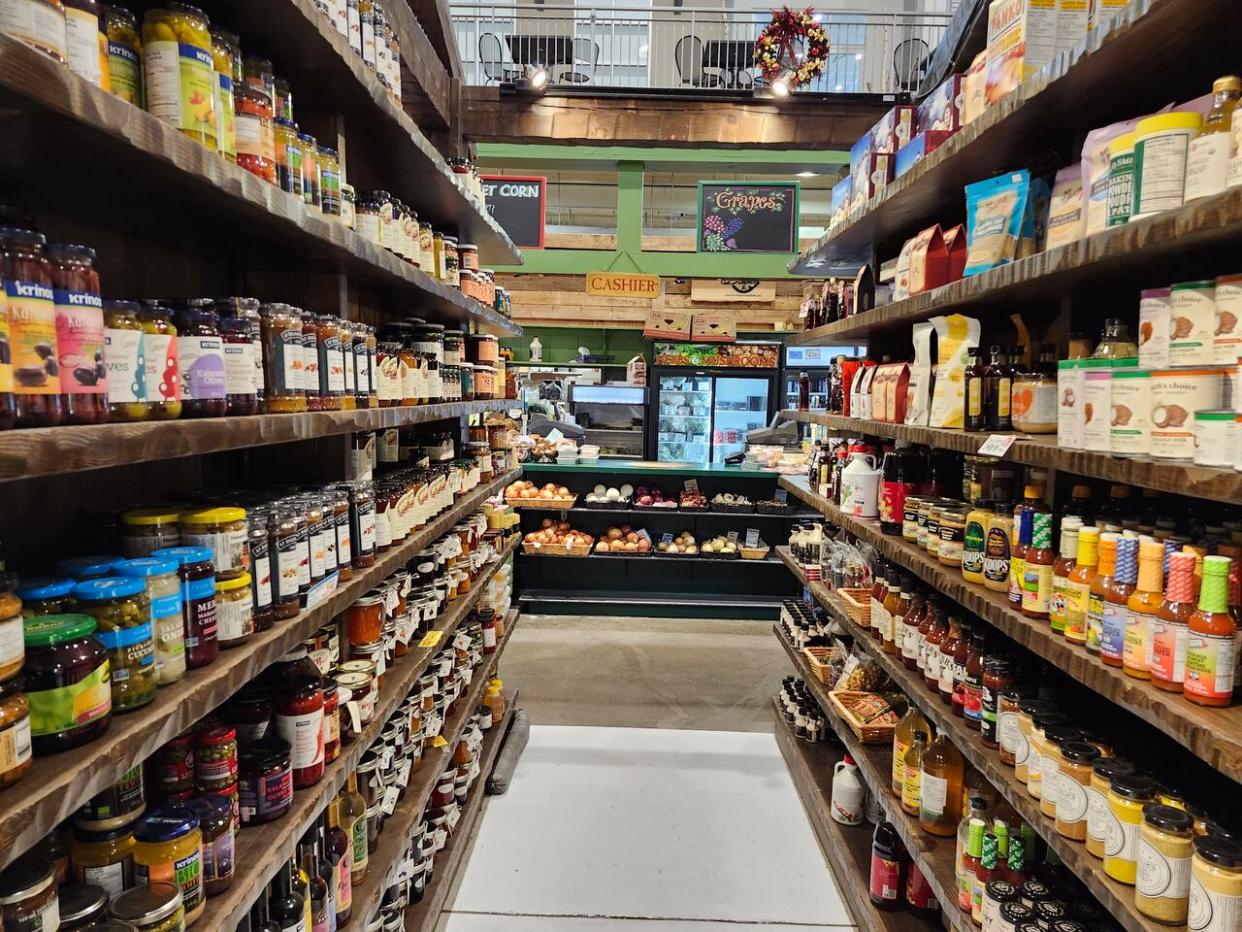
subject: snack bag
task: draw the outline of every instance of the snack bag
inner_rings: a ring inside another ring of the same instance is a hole
[[[1046,248],[1051,249],[1076,241],[1083,236],[1085,225],[1085,203],[1081,163],[1077,163],[1059,170],[1056,174],[1051,193]]]
[[[969,362],[968,350],[978,348],[981,330],[979,320],[958,314],[932,317],[929,322],[935,329],[937,346],[934,385],[931,398],[929,423],[931,427],[948,428],[962,428],[964,424],[965,394],[965,370]]]
[[[1031,183],[1028,171],[1022,170],[969,185],[965,188],[967,200],[967,260],[963,275],[970,276],[1013,261],[1017,257],[1018,246],[1027,216],[1027,206]],[[1030,228],[1034,236],[1035,226],[1032,220]]]

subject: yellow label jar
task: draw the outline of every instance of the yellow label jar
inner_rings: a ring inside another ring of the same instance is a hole
[[[1110,757],[1096,760],[1092,768],[1092,772],[1087,789],[1087,803],[1086,848],[1089,853],[1101,860],[1104,856],[1106,835],[1111,817],[1107,798],[1111,782],[1114,777],[1135,773],[1135,766],[1124,758]]]
[[[1108,808],[1104,839],[1104,872],[1114,880],[1130,885],[1136,884],[1138,840],[1144,807],[1155,801],[1155,782],[1149,777],[1136,773],[1117,775],[1111,779],[1107,798]]]
[[[184,904],[186,925],[192,924],[201,914],[205,906],[202,865],[202,837],[198,818],[188,808],[169,804],[150,812],[136,823],[134,851],[135,877],[138,884],[169,883],[179,888]]]
[[[1233,932],[1242,926],[1242,844],[1217,836],[1202,836],[1194,839],[1194,854],[1192,858],[1188,916],[1188,926],[1196,932]]]
[[[209,19],[200,9],[185,3],[170,3],[168,8],[147,11],[143,24],[143,78],[146,107],[148,111],[214,151],[217,147],[217,124],[216,120],[217,86]]]
[[[1144,807],[1142,824],[1137,844],[1137,868],[1135,885],[1135,904],[1139,912],[1157,922],[1170,925],[1184,925],[1187,920],[1193,846],[1193,819],[1184,810],[1165,805],[1155,804]]]

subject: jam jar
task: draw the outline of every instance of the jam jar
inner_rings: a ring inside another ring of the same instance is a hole
[[[273,600],[273,575],[269,531],[270,511],[263,507],[249,509],[247,535],[251,569],[250,573],[252,588],[252,609],[255,631],[262,632],[270,629],[275,620]]]
[[[185,417],[222,417],[229,410],[226,394],[223,342],[219,318],[210,299],[189,299],[175,317],[178,332],[177,341],[182,389],[182,412]]]
[[[301,321],[289,304],[271,303],[260,306],[260,318],[263,347],[262,358],[264,368],[265,408],[268,413],[294,413],[306,411],[305,391],[301,383],[302,357]]]
[[[6,294],[8,332],[16,405],[15,425],[19,427],[46,427],[60,425],[65,417],[60,387],[52,266],[44,253],[45,239],[42,234],[30,230],[0,227],[0,276],[3,280]]]
[[[0,873],[0,926],[20,932],[36,932],[59,929],[60,917],[57,893],[56,873],[51,863],[44,859],[28,855],[19,859]]]
[[[111,300],[102,302],[105,319],[105,336],[104,359],[109,374],[107,397],[111,421],[139,421],[148,419],[152,413],[152,405],[148,399],[145,366],[143,362],[143,325],[139,319],[140,306],[137,302]],[[4,394],[0,394],[0,427],[12,426],[12,412],[7,415],[9,423],[3,423]]]
[[[109,726],[112,706],[108,652],[95,635],[97,621],[88,614],[60,614],[26,619],[24,625],[26,656],[23,679],[29,705],[33,752],[42,757],[82,745],[102,735]]]
[[[177,327],[173,322],[174,310],[165,303],[149,299],[143,301],[139,317],[143,329],[142,350],[145,361],[145,393],[151,405],[151,418],[163,420],[180,418],[183,412],[182,389],[183,373]]]
[[[0,684],[0,769],[0,787],[8,786],[18,781],[29,768],[32,757],[30,715],[29,703],[22,690],[22,679],[14,678]]]
[[[186,664],[193,670],[215,661],[219,651],[215,594],[215,573],[211,548],[194,546],[182,546],[155,551],[152,556],[176,559],[179,564],[185,625]]]
[[[159,677],[155,661],[154,630],[145,580],[140,578],[116,577],[88,580],[77,584],[72,592],[80,610],[96,619],[96,637],[109,653],[112,704],[113,712],[124,712],[146,705],[155,698]]]
[[[110,412],[107,397],[107,369],[104,362],[104,320],[98,273],[95,268],[95,251],[87,246],[71,244],[49,244],[47,254],[52,267],[60,390],[68,424],[90,424],[107,422]]]
[[[294,308],[301,322],[302,338],[302,355],[303,365],[301,378],[306,397],[307,411],[323,411],[323,400],[320,392],[318,346],[318,329],[315,315]]]
[[[374,565],[376,560],[376,509],[373,484],[369,482],[357,481],[345,488],[349,497],[351,549],[351,562],[354,569],[365,569]]]
[[[223,343],[227,413],[231,417],[259,414],[260,408],[256,378],[255,347],[251,337],[251,324],[242,318],[222,317],[220,325]],[[261,365],[257,368],[261,373]]]
[[[265,377],[263,359],[263,342],[260,311],[261,305],[258,299],[245,297],[215,298],[215,306],[223,321],[225,317],[234,322],[233,328],[246,334],[249,339],[251,349],[247,354],[251,365],[256,401],[256,413],[264,410],[265,398]],[[228,376],[229,361],[226,355],[226,385],[231,383]],[[235,413],[230,405],[229,414]],[[240,384],[240,379],[235,379],[236,384]],[[246,413],[240,410],[236,413]]]

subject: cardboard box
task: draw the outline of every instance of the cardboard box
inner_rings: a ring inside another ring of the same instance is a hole
[[[893,107],[872,128],[873,153],[894,153],[912,138],[915,131],[915,124],[917,109],[914,105],[903,104]]]
[[[871,390],[872,382],[875,375],[877,366],[874,360],[865,359],[861,363],[862,367],[856,376],[851,386],[850,408],[851,416],[864,419],[872,419]]]
[[[830,211],[835,223],[835,218],[839,212],[848,212],[851,202],[851,196],[852,176],[847,176],[836,183],[832,189],[830,205]]]
[[[895,166],[894,173],[895,177],[900,177],[911,169],[923,158],[932,152],[951,136],[952,132],[945,130],[928,130],[917,134],[905,145],[898,150],[895,156]]]
[[[851,198],[851,210],[864,204],[870,195],[869,175],[873,169],[871,157],[873,150],[873,141],[870,129],[851,147],[850,156]]]
[[[1057,18],[1057,0],[992,0],[989,6],[985,92],[988,105],[996,103],[1012,92],[1027,78],[1052,60],[1056,52]]]
[[[643,335],[650,339],[668,339],[672,340],[689,339],[691,335],[691,315],[687,313],[654,310],[649,312],[645,324]]]
[[[871,168],[868,178],[868,188],[866,196],[868,200],[872,197],[884,191],[888,184],[894,180],[895,158],[894,153],[872,153],[871,158]]]
[[[1123,11],[1129,6],[1131,0],[1090,0],[1088,23],[1089,30],[1107,27],[1114,16]]]
[[[948,253],[940,226],[936,224],[919,232],[914,238],[909,252],[907,282],[908,294],[912,296],[947,283],[948,269]]]
[[[731,343],[736,341],[736,315],[728,312],[715,312],[713,313],[694,313],[692,320],[691,339],[696,342]]]
[[[965,375],[969,351],[979,347],[980,325],[979,320],[956,314],[931,318],[930,324],[935,327],[937,348],[935,366],[936,377],[931,399],[929,425],[938,428],[963,428],[965,407]]]
[[[904,423],[906,415],[908,390],[911,375],[909,363],[901,362],[879,366],[880,372],[877,378],[882,378],[883,401],[884,409],[882,418],[876,418],[873,412],[873,419],[879,419],[891,423]],[[876,402],[876,388],[872,389],[873,410]]]
[[[969,67],[962,77],[962,95],[960,113],[962,126],[968,125],[982,115],[987,108],[986,81],[987,49],[977,54]]]
[[[1055,43],[1055,54],[1070,53],[1087,34],[1089,29],[1090,9],[1090,0],[1057,0],[1057,25]]]
[[[949,254],[948,277],[949,282],[955,281],[963,277],[967,254],[967,239],[966,228],[964,224],[959,224],[942,234]]]
[[[942,131],[952,134],[961,128],[962,74],[953,74],[934,90],[918,105],[915,132]]]

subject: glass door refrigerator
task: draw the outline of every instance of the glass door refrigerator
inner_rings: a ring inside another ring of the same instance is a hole
[[[777,373],[774,369],[663,367],[656,366],[652,373],[652,413],[648,420],[648,459],[664,462],[722,463],[727,456],[744,451],[746,431],[768,425],[777,403]]]
[[[785,409],[797,409],[799,401],[799,375],[804,371],[808,373],[810,384],[810,408],[822,410],[828,408],[829,375],[834,355],[841,355],[839,347],[790,346],[785,348],[785,364],[782,376],[782,387],[781,406]]]

